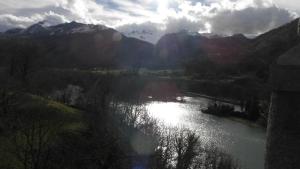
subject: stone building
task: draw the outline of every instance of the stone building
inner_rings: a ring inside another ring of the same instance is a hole
[[[269,115],[269,124],[267,134],[267,148],[265,169],[300,169],[300,44],[278,58],[276,65],[272,67],[271,79],[273,90]]]

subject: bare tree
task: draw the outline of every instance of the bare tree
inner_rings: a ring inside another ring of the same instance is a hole
[[[26,104],[22,107],[16,110],[14,117],[14,132],[12,132],[8,138],[10,141],[12,147],[10,151],[15,156],[17,161],[22,164],[22,169],[46,169],[51,168],[52,164],[50,163],[51,159],[50,157],[51,155],[52,147],[57,140],[59,133],[63,132],[63,128],[68,122],[68,117],[65,117],[62,112],[53,109],[49,109],[43,105],[47,104],[43,102],[36,102],[32,103]]]
[[[191,131],[183,131],[176,135],[176,136],[174,144],[176,155],[176,169],[189,169],[190,167],[193,163],[194,158],[198,155],[198,149],[199,137],[194,133],[189,132]]]
[[[158,145],[154,154],[153,165],[152,169],[170,169],[173,167],[172,164],[174,156],[173,145],[173,135],[169,129],[165,128],[166,129],[161,130],[160,137],[158,143]]]

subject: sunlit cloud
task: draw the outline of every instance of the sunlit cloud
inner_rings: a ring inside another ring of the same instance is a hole
[[[161,31],[157,35],[165,33],[179,31],[183,29],[193,32],[208,32],[226,34],[240,33],[253,34],[257,34],[285,23],[297,17],[300,10],[300,6],[297,0],[202,0],[42,0],[28,0],[24,1],[14,0],[0,1],[0,31],[15,27],[26,27],[39,21],[45,20],[49,20],[49,24],[56,24],[66,22],[75,21],[84,23],[101,24],[121,30],[126,24],[126,30],[130,31],[130,25],[133,25],[131,29],[138,29],[139,25],[145,29],[144,23],[151,23],[152,27],[157,27],[156,31]]]

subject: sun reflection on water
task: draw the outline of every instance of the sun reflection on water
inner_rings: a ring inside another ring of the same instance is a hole
[[[176,129],[179,128],[186,128],[196,132],[199,137],[201,142],[208,145],[212,144],[231,154],[235,159],[240,160],[242,166],[248,168],[262,169],[264,162],[265,130],[258,127],[253,126],[241,121],[237,121],[230,118],[224,118],[202,113],[201,110],[206,108],[211,102],[211,100],[207,98],[197,97],[183,97],[183,102],[178,101],[168,102],[153,101],[146,104],[145,106],[150,116],[162,122],[162,125]],[[240,110],[239,106],[235,105],[235,110]]]
[[[152,102],[148,104],[147,104],[146,108],[147,108],[148,113],[153,117],[163,122],[168,125],[174,126],[178,126],[183,124],[184,120],[183,120],[186,116],[187,115],[187,111],[185,110],[184,105],[180,103],[170,102]]]

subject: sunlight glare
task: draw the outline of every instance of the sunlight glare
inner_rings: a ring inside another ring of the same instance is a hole
[[[168,13],[169,5],[169,1],[171,0],[156,0],[158,5],[157,11],[162,17],[166,17],[167,13]]]
[[[187,113],[180,103],[174,103],[170,102],[166,103],[158,102],[154,102],[147,105],[147,110],[151,116],[158,119],[158,120],[163,122],[167,124],[168,125],[174,125],[172,126],[178,125],[183,122],[184,115]]]

